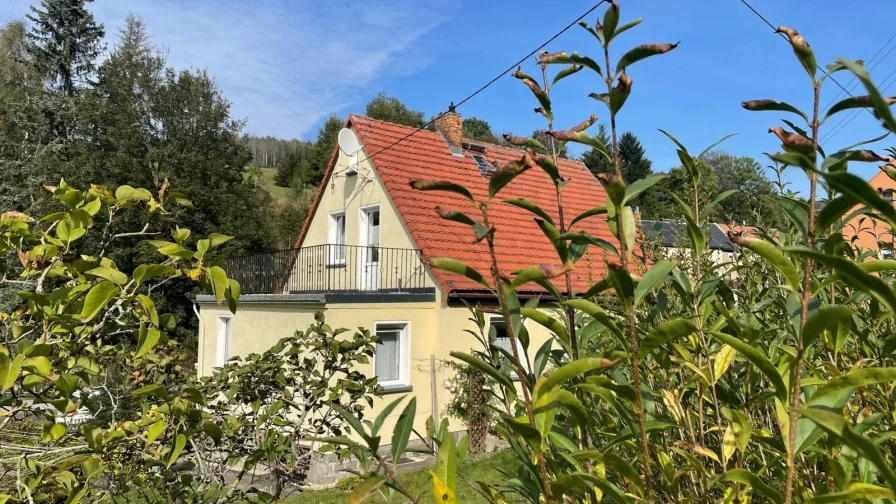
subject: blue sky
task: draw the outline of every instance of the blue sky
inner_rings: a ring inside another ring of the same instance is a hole
[[[327,115],[363,111],[364,104],[380,90],[400,98],[409,106],[431,116],[464,97],[593,5],[590,0],[535,1],[435,0],[328,1],[316,0],[96,0],[90,7],[113,35],[129,11],[144,17],[154,42],[166,49],[170,65],[206,69],[213,74],[232,103],[234,116],[246,119],[246,132],[311,139]],[[639,62],[628,70],[635,87],[618,120],[620,128],[636,132],[658,172],[679,164],[673,147],[656,129],[668,129],[695,152],[728,133],[739,134],[722,146],[732,154],[753,156],[766,165],[762,152],[776,151],[777,143],[766,129],[779,123],[780,113],[748,113],[739,107],[745,99],[775,98],[809,110],[812,104],[809,81],[787,44],[737,0],[622,0],[622,21],[643,17],[644,22],[618,39],[612,59],[631,46],[652,42],[682,42],[678,48],[667,55]],[[889,0],[865,1],[859,9],[831,0],[808,1],[752,0],[752,4],[774,23],[796,27],[812,45],[821,64],[840,56],[869,59],[895,34],[885,23],[875,28],[872,21],[890,18]],[[485,118],[496,132],[527,133],[544,125],[532,111],[533,98],[519,82],[507,76],[459,109],[463,115]],[[604,106],[586,97],[603,86],[587,70],[560,83],[553,93],[558,128],[574,124],[595,112],[603,122],[607,115]],[[829,152],[880,133],[870,115],[863,112],[824,145]],[[550,51],[565,50],[598,56],[598,47],[590,35],[576,26],[548,47]],[[29,0],[5,0],[0,7],[0,20],[23,16]],[[881,60],[871,73],[879,83],[896,71],[896,51]],[[823,106],[841,90],[829,82],[822,95]],[[806,187],[799,172],[787,175],[797,190]],[[871,176],[877,168],[871,165],[854,168],[861,176]],[[849,88],[851,78],[843,72],[837,80]],[[828,131],[840,120],[829,121]],[[534,64],[523,66],[534,73]],[[586,19],[593,24],[596,13]]]

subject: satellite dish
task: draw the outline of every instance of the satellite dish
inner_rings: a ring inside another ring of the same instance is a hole
[[[340,148],[346,155],[351,156],[355,155],[362,147],[357,135],[349,128],[342,128],[338,135],[338,144]]]

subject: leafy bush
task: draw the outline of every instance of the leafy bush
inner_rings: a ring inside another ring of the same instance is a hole
[[[778,100],[745,101],[742,108],[752,111],[774,111],[805,123],[769,128],[781,142],[782,152],[769,155],[777,165],[799,168],[809,179],[807,200],[781,190],[772,200],[788,220],[780,228],[752,228],[730,236],[738,248],[733,261],[711,260],[706,227],[713,208],[733,192],[707,196],[702,190],[702,159],[717,143],[696,154],[666,131],[682,164],[684,193],[669,195],[684,215],[687,251],[679,261],[657,260],[639,264],[635,220],[629,203],[665,176],[658,173],[633,182],[622,179],[617,141],[617,116],[630,96],[634,64],[675,49],[677,44],[646,44],[623,53],[613,68],[610,53],[618,36],[641,21],[619,25],[619,5],[612,1],[601,22],[583,28],[596,38],[604,57],[597,60],[575,52],[542,53],[538,61],[540,81],[518,70],[513,75],[531,90],[546,122],[548,141],[508,136],[506,140],[526,150],[490,177],[488,194],[477,199],[469,189],[438,180],[414,181],[415,189],[450,192],[457,209],[438,209],[441,217],[469,225],[475,240],[486,243],[492,260],[490,270],[481,272],[453,259],[433,259],[432,266],[470,278],[494,293],[514,344],[510,353],[487,341],[476,354],[453,352],[454,358],[487,374],[502,408],[495,427],[517,459],[500,485],[480,483],[481,495],[491,502],[824,502],[896,500],[893,386],[896,382],[894,322],[896,261],[882,260],[853,247],[844,226],[861,213],[896,227],[896,209],[863,180],[847,170],[851,162],[884,162],[883,170],[896,176],[896,160],[853,146],[829,154],[816,141],[825,118],[855,108],[870,108],[886,129],[896,133],[896,122],[889,108],[896,98],[883,98],[860,64],[842,59],[820,71],[808,43],[793,29],[780,27],[809,78],[813,109],[809,114]],[[495,235],[516,230],[492,227],[492,218],[502,190],[527,169],[546,172],[562,208],[564,180],[557,166],[559,153],[568,141],[601,149],[602,143],[585,131],[597,121],[595,115],[569,130],[555,130],[550,94],[558,83],[582,71],[607,88],[590,96],[608,106],[611,141],[606,156],[614,170],[598,177],[606,192],[606,203],[578,216],[551,215],[529,203],[525,205],[557,252],[557,261],[511,272],[504,270],[495,253]],[[373,431],[353,450],[377,462],[364,465],[365,478],[352,497],[360,500],[382,491],[397,491],[413,502],[421,501],[374,452],[380,437]],[[431,481],[436,502],[457,502],[453,439],[431,432],[423,439],[439,452]],[[585,292],[571,292],[570,270],[592,245],[602,250],[607,273]],[[855,75],[869,95],[845,98],[825,112],[818,111],[821,88],[835,71]],[[575,224],[585,219],[605,218],[614,239],[607,241],[576,230]],[[553,335],[548,345],[530,349],[523,318],[545,326]],[[393,457],[403,452],[411,433],[401,421],[393,434]],[[542,288],[550,301],[520,301],[517,289]],[[551,78],[548,70],[558,63],[565,67]],[[820,190],[826,191],[826,204],[820,209]],[[510,378],[513,372],[521,378],[518,388]],[[404,411],[415,411],[413,398]]]

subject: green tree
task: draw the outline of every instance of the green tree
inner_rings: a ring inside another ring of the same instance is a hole
[[[609,173],[614,170],[613,165],[606,155],[595,149],[591,148],[584,153],[582,160],[583,162],[593,174],[604,173]],[[600,123],[595,138],[599,140],[604,147],[605,152],[611,152],[611,141],[605,125]]]
[[[425,124],[423,112],[411,110],[397,98],[388,95],[381,91],[377,96],[370,101],[366,106],[365,115],[371,118],[389,122],[418,128],[422,128]]]
[[[84,86],[96,69],[96,60],[103,50],[104,29],[101,24],[97,24],[92,14],[85,5],[93,0],[42,0],[40,7],[31,7],[32,14],[27,17],[34,24],[28,35],[32,43],[28,45],[33,63],[47,80],[50,87],[68,97],[74,96],[78,86]]]
[[[482,119],[473,117],[463,119],[462,128],[463,136],[472,140],[496,144],[502,143],[492,131],[488,122]]]
[[[297,150],[290,150],[285,153],[277,163],[277,170],[275,180],[276,184],[281,187],[287,187],[304,188],[309,181],[310,175],[310,168],[308,163],[303,161],[303,156],[301,152]]]
[[[736,156],[720,151],[712,151],[703,157],[716,175],[720,192],[731,190],[736,191],[720,203],[715,213],[716,217],[726,222],[733,221],[738,223],[757,224],[757,213],[762,221],[769,224],[779,222],[779,209],[769,198],[776,194],[773,184],[768,178],[762,166],[753,157],[743,156]]]
[[[329,161],[338,142],[338,134],[345,124],[341,119],[334,115],[328,118],[318,132],[317,139],[312,149],[308,158],[309,170],[309,182],[316,185],[321,183]]]

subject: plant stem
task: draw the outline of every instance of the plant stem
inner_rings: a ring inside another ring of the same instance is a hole
[[[507,303],[507,296],[503,287],[495,249],[493,236],[491,232],[486,238],[491,260],[491,270],[492,280],[498,296],[506,330],[511,340],[511,347],[515,365],[522,389],[527,416],[530,426],[536,428],[532,402],[529,389],[528,376],[521,362],[518,346],[518,338],[514,331],[510,312]],[[539,449],[536,455],[545,494],[545,502],[549,503],[553,501],[550,478],[543,452]],[[486,205],[482,205],[483,224],[489,229],[491,229]]]
[[[644,468],[645,498],[648,503],[653,503],[652,475],[649,442],[646,430],[646,414],[641,393],[641,385],[639,351],[636,327],[636,320],[633,303],[629,302],[626,307],[626,316],[631,357],[632,377],[641,449],[642,463]],[[618,209],[616,213],[617,227],[620,244],[620,252],[619,257],[623,269],[628,270],[628,261],[629,251],[625,239],[624,221],[622,209]],[[610,117],[614,172],[617,178],[624,181],[621,169],[621,165],[618,151],[617,130],[615,115],[611,110]],[[613,72],[611,74],[608,45],[604,44],[604,50],[606,77],[607,93],[612,93]]]
[[[803,262],[803,276],[801,290],[800,332],[796,337],[796,356],[793,371],[793,384],[789,417],[788,436],[788,458],[785,489],[785,504],[790,504],[792,500],[794,480],[796,475],[795,466],[795,455],[798,415],[797,411],[801,404],[801,389],[802,369],[804,357],[804,347],[802,339],[802,331],[807,320],[811,283],[812,261],[807,258]],[[817,173],[813,171],[809,175],[810,186],[809,209],[806,242],[807,248],[812,248],[814,244],[816,206]],[[812,127],[813,165],[817,164],[817,147],[819,123],[818,117],[819,113],[820,82],[813,80],[813,94],[814,98]]]

